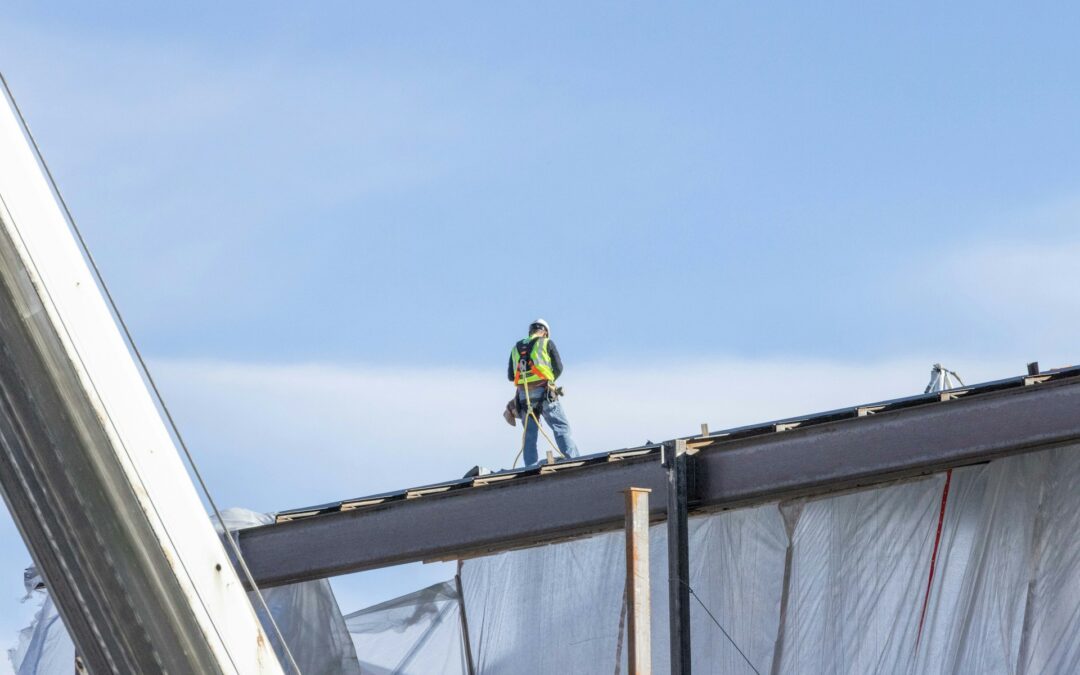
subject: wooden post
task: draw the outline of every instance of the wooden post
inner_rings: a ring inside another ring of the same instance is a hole
[[[625,518],[626,544],[626,597],[628,621],[628,675],[651,675],[651,628],[649,546],[649,489],[631,487],[625,491],[626,514]]]

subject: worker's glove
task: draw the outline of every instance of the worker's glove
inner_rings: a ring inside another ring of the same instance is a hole
[[[516,397],[508,402],[503,412],[503,417],[510,426],[516,426],[517,407]]]
[[[555,388],[555,394],[558,398],[564,395],[563,387],[559,386]]]

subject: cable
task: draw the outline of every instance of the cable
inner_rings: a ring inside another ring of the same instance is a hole
[[[552,440],[543,429],[537,416],[531,405],[531,399],[529,393],[528,383],[523,380],[522,385],[525,392],[528,413],[524,417],[523,421],[522,444],[512,464],[512,469],[516,468],[518,459],[522,457],[526,442],[526,437],[528,421],[529,417],[532,417],[539,431],[556,452],[558,452],[563,459],[568,458]]]
[[[760,673],[737,644],[720,623],[688,583],[684,581],[682,583],[686,586],[690,593],[697,601],[707,614],[728,640],[735,648],[756,675],[760,675]]]
[[[620,604],[620,610],[618,630],[618,636],[615,654],[615,664],[614,675],[620,675],[621,669],[621,657],[623,648],[624,632],[626,626],[627,608],[627,588],[624,583],[623,594]]]
[[[181,448],[198,483],[221,526],[226,540],[242,570],[243,575],[251,587],[268,619],[292,670],[298,675],[303,675],[288,645],[261,592],[256,583],[233,535],[226,526],[220,510],[212,496],[205,480],[200,472],[172,414],[165,402],[161,392],[153,377],[141,352],[135,343],[133,336],[117,305],[85,240],[32,133],[26,120],[4,76],[0,72],[0,83],[17,116],[24,131],[76,238],[122,330],[123,334],[158,402],[178,443]]]

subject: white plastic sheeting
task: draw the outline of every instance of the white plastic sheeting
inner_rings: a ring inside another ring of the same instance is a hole
[[[1080,673],[1080,449],[1068,448],[1008,459],[952,474],[956,497],[949,496],[939,561],[940,583],[935,580],[917,663],[919,673],[1008,673],[1012,674]]]
[[[507,553],[463,563],[462,578],[477,673],[526,675],[584,673],[614,673],[617,661],[626,673],[623,605],[625,577],[624,538],[619,532],[583,540]],[[691,586],[715,616],[739,616],[739,622],[726,621],[723,626],[753,662],[768,665],[772,660],[784,574],[785,532],[775,504],[694,519],[690,521]],[[666,546],[664,526],[654,526],[650,531],[650,557],[653,661],[655,673],[668,673]],[[695,673],[731,673],[752,672],[739,652],[721,636],[699,603],[691,604],[695,640],[693,657]]]
[[[361,670],[364,675],[467,675],[458,592],[454,581],[447,581],[345,616],[345,620],[360,659]]]
[[[20,632],[16,647],[9,650],[9,658],[16,675],[32,675],[58,673],[69,675],[75,672],[75,650],[74,645],[62,622],[56,607],[46,591],[43,580],[34,567],[28,567],[24,575],[27,594],[25,600],[37,597],[41,603],[30,626]]]
[[[462,568],[462,580],[474,662],[478,673],[512,673],[519,675],[534,673],[579,673],[582,664],[614,664],[617,655],[625,563],[622,535],[607,534],[589,539],[507,553],[465,562]],[[611,672],[613,665],[606,665],[595,672]]]
[[[301,672],[305,675],[360,675],[361,671],[339,607],[329,582],[325,579],[265,589],[262,594]],[[221,511],[225,526],[232,530],[242,529],[272,523],[274,519],[270,516],[245,509],[233,508]],[[267,619],[253,596],[257,614],[272,636]],[[285,663],[280,645],[274,644],[279,659]]]
[[[1080,448],[1070,447],[1014,457],[883,487],[814,499],[788,501],[694,518],[690,523],[691,585],[703,604],[730,635],[730,641],[700,604],[691,600],[694,673],[872,673],[1071,674],[1080,670]],[[623,535],[616,533],[465,562],[462,576],[477,674],[625,673],[625,648],[621,634],[624,573]],[[668,673],[666,550],[663,525],[651,528],[653,667],[655,673]]]
[[[701,603],[691,602],[694,673],[863,673],[1063,675],[1080,671],[1080,446],[1027,454],[887,486],[818,498],[786,501],[693,518],[690,524],[691,584]],[[462,577],[472,653],[478,675],[560,675],[626,672],[623,616],[624,552],[621,532],[464,562]],[[343,621],[326,581],[267,590],[266,598],[304,672],[376,675],[466,674],[459,604],[455,582],[446,582],[350,615]],[[39,614],[11,654],[18,675],[70,674],[75,652],[47,596]],[[668,673],[667,602],[665,531],[663,525],[651,528],[653,672]],[[232,509],[224,514],[230,529],[267,522],[261,515]],[[28,592],[39,586],[28,576]]]
[[[303,675],[361,675],[361,670],[340,610],[328,581],[319,580],[263,590],[263,595]],[[43,596],[43,605],[30,626],[21,632],[18,646],[8,652],[17,675],[71,675],[74,671],[74,646],[43,584],[31,568],[27,573],[27,589]],[[227,509],[221,513],[226,526],[231,530],[239,529],[272,522],[272,517],[244,509]],[[259,617],[265,626],[268,622],[259,609]],[[281,659],[281,647],[275,644],[275,649]]]

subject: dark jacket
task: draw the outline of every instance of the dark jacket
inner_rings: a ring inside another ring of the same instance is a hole
[[[554,342],[548,339],[548,351],[551,360],[552,370],[556,379],[560,376],[563,370],[563,365],[558,351]],[[515,373],[514,362],[514,355],[512,352],[508,362],[507,374],[509,381],[513,382]]]

